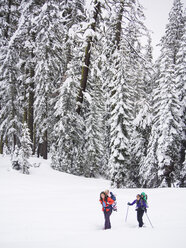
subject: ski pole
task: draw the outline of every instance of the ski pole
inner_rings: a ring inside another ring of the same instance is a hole
[[[126,218],[125,219],[125,223],[127,220],[128,212],[129,206],[127,208]]]
[[[152,229],[153,227],[153,226],[146,212],[145,212],[150,224],[151,224]]]

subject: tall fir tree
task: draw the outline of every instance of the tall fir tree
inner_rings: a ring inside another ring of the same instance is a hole
[[[52,101],[56,90],[59,86],[60,82],[59,78],[63,72],[63,53],[61,45],[63,41],[63,28],[60,9],[60,2],[51,0],[46,2],[40,7],[40,11],[35,18],[35,22],[37,22],[37,26],[35,28],[35,47],[34,52],[36,64],[35,69],[34,78],[34,82],[37,82],[35,88],[34,115],[34,120],[36,131],[36,136],[38,147],[38,154],[42,155],[44,159],[47,159],[49,146],[51,139],[52,127],[54,123],[53,112],[53,106]]]
[[[186,184],[186,165],[185,160],[186,154],[186,105],[185,107],[186,99],[186,29],[184,24],[184,31],[183,35],[181,39],[180,46],[177,56],[176,73],[176,87],[178,92],[179,92],[178,96],[181,104],[180,114],[181,120],[182,133],[181,146],[180,163],[181,161],[180,182],[180,186],[185,188]],[[184,20],[186,23],[186,12],[184,15]]]
[[[28,160],[30,157],[32,153],[32,143],[31,141],[28,127],[26,123],[24,123],[22,127],[22,133],[20,141],[20,148],[19,155],[20,157],[19,162],[21,166],[22,173],[25,174],[29,174],[29,170],[30,164]]]
[[[83,175],[82,153],[83,147],[83,141],[84,123],[81,116],[77,112],[77,98],[79,86],[81,71],[82,57],[83,53],[82,42],[84,27],[84,22],[85,18],[83,1],[69,1],[60,9],[64,10],[63,15],[63,20],[64,32],[66,37],[63,44],[64,48],[63,50],[65,55],[64,64],[64,69],[60,79],[61,84],[58,90],[56,97],[54,117],[56,120],[52,134],[54,138],[52,148],[52,167],[58,170],[78,175]],[[68,50],[65,50],[67,46]]]
[[[181,119],[179,114],[181,106],[180,101],[178,97],[179,93],[177,89],[175,69],[178,57],[177,57],[180,46],[180,41],[183,35],[184,19],[183,21],[182,5],[180,0],[175,0],[169,15],[169,22],[166,28],[165,36],[161,39],[161,55],[158,61],[158,72],[153,93],[153,122],[150,140],[149,139],[148,153],[141,171],[142,178],[141,181],[142,186],[152,187],[161,186],[171,186],[173,182],[178,182],[180,171],[180,155],[182,134],[181,131]]]
[[[137,86],[133,86],[134,92],[134,96],[137,95],[137,97],[134,97],[134,102],[135,102],[133,114],[132,129],[130,135],[130,187],[141,187],[140,180],[141,176],[139,172],[141,167],[144,163],[145,158],[147,154],[147,148],[150,135],[151,131],[152,113],[151,102],[152,104],[152,89],[153,73],[152,52],[152,48],[149,35],[147,33],[148,41],[145,50],[144,54],[140,51],[138,51],[138,56],[135,61],[136,61],[135,65],[131,67],[136,69],[134,70],[139,72],[138,74],[134,73],[132,74],[137,76],[134,82]]]
[[[131,177],[130,172],[135,168],[131,166],[130,160],[131,154],[130,139],[132,131],[132,127],[131,122],[136,115],[137,115],[140,108],[140,103],[144,97],[144,67],[141,42],[140,39],[147,32],[142,20],[144,16],[140,5],[131,1],[125,3],[121,0],[118,4],[119,9],[117,9],[118,15],[116,27],[116,36],[115,40],[116,50],[112,49],[111,61],[116,61],[111,65],[113,73],[112,80],[112,84],[110,84],[111,91],[110,96],[113,101],[110,108],[111,113],[110,118],[110,123],[111,127],[110,132],[111,137],[110,150],[111,148],[110,160],[112,184],[118,187],[127,186],[134,186],[136,182],[131,182]]]
[[[1,64],[0,71],[0,153],[3,153],[3,146],[5,143],[9,150],[14,150],[15,146],[19,141],[18,137],[20,132],[20,114],[18,113],[22,111],[17,109],[21,107],[17,101],[18,97],[17,93],[20,91],[18,90],[19,84],[17,79],[18,75],[18,70],[16,66],[18,59],[18,55],[17,48],[18,44],[15,40],[15,33],[19,25],[19,19],[20,15],[19,6],[21,1],[17,0],[9,1],[2,1],[0,6],[0,10],[1,14],[0,20],[0,60]]]

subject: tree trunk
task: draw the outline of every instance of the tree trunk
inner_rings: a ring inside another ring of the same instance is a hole
[[[30,86],[29,98],[28,113],[28,126],[30,133],[30,137],[33,144],[34,138],[34,116],[33,112],[34,98],[34,83],[31,83]],[[32,76],[31,77],[32,79]],[[33,150],[34,152],[34,149]]]
[[[15,147],[17,143],[17,139],[15,134],[13,134],[13,150],[15,150]]]
[[[12,106],[12,120],[16,120],[15,119],[15,114],[16,116],[15,111],[16,113],[14,103],[14,99],[16,95],[15,93],[14,84],[11,89]],[[15,131],[16,130],[16,126],[15,121],[14,121],[12,125],[14,131],[12,139],[12,146],[14,146],[10,149],[12,150],[12,148],[14,152],[15,149],[16,144],[17,146],[17,139]]]
[[[27,108],[27,104],[25,104],[27,101],[27,96],[26,98],[27,92],[27,86],[25,85],[24,99],[24,108],[23,119],[23,123],[27,122],[25,123],[27,123],[28,119],[28,114],[27,111],[28,113]]]
[[[124,1],[121,1],[120,6],[120,10],[118,18],[118,21],[116,25],[116,44],[118,49],[120,49],[121,34],[122,28],[122,20],[124,9]]]
[[[39,143],[38,145],[37,152],[37,156],[39,159],[40,155],[43,156],[43,143]]]
[[[34,79],[33,81],[35,73],[33,65],[31,65],[30,69],[29,67],[29,72],[31,80],[32,80],[29,86],[29,95],[28,112],[28,127],[30,132],[30,136],[32,143],[33,144],[34,142],[34,86],[35,88]],[[35,42],[35,34],[33,33],[31,34],[33,42]],[[32,50],[30,57],[32,61],[34,57],[34,54]],[[35,154],[35,150],[34,145],[33,145],[32,150],[33,154]]]
[[[4,30],[4,35],[7,40],[9,37],[9,33],[8,35],[9,31],[9,27],[11,26],[10,23],[10,16],[11,12],[12,0],[9,0],[8,3],[8,10],[6,18],[6,22],[9,24],[6,26],[5,32]]]
[[[36,151],[36,126],[34,123],[33,136],[33,155],[35,155]]]
[[[185,161],[185,157],[186,151],[185,153],[186,149],[186,140],[182,140],[181,145],[182,145],[181,148],[181,157],[180,155],[181,159],[179,160],[181,160],[181,164]],[[185,134],[186,136],[186,133]]]
[[[0,142],[0,154],[3,154],[3,135],[1,135]]]
[[[124,0],[123,1],[121,0],[120,1],[120,9],[117,20],[116,27],[115,39],[114,41],[112,53],[113,54],[116,49],[120,50],[121,35],[122,29],[122,19],[124,10]],[[113,96],[115,94],[115,90],[114,92],[113,90],[111,95]],[[117,61],[116,66],[118,63]]]
[[[47,159],[47,143],[48,145],[47,137],[47,132],[46,130],[44,136],[43,149],[43,159]]]
[[[77,103],[78,105],[76,110],[79,115],[81,111],[81,105],[83,102],[83,92],[85,92],[87,84],[89,68],[90,64],[91,49],[92,39],[93,41],[92,36],[89,36],[87,41],[87,45],[85,51],[84,66],[83,64],[82,71],[80,84],[80,88],[77,99]],[[91,28],[94,32],[95,30],[96,24],[99,12],[100,12],[100,2],[96,0],[95,1],[95,6],[94,15],[93,17],[94,21],[91,25]]]
[[[1,131],[0,140],[0,154],[3,154],[3,136]],[[0,111],[1,109],[1,98],[0,100]]]

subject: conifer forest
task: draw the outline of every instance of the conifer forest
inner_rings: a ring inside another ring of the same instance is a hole
[[[173,0],[164,34],[159,43],[161,48],[160,55],[155,61],[153,57],[151,33],[145,25],[144,9],[139,0],[1,0],[0,5],[0,154],[10,154],[13,162],[18,161],[23,173],[29,173],[29,156],[36,156],[51,160],[51,167],[56,170],[80,176],[91,177],[103,177],[110,180],[113,187],[141,187],[145,188],[164,187],[186,187],[186,162],[185,157],[186,141],[186,13],[181,0]]]

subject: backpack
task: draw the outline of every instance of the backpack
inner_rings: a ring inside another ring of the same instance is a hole
[[[117,211],[117,206],[116,197],[111,191],[110,194],[111,197],[110,198],[115,201],[114,202],[112,205],[112,209],[113,211]]]
[[[148,205],[147,201],[148,197],[147,194],[146,194],[143,192],[141,193],[142,199],[144,199],[145,202],[148,207]]]

